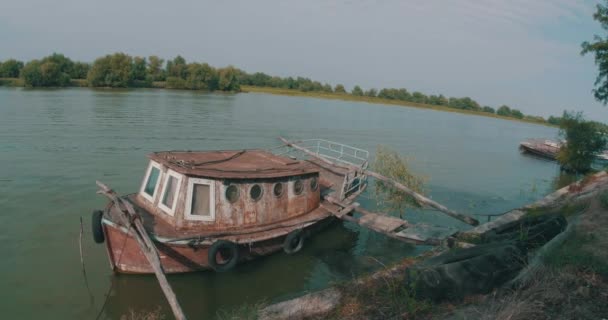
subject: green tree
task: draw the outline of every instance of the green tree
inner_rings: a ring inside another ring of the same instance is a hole
[[[590,53],[594,54],[595,63],[598,67],[599,71],[597,75],[593,92],[596,99],[604,104],[608,104],[608,37],[603,37],[595,34],[593,42],[586,41],[582,43],[582,49],[581,54],[584,55]],[[608,1],[604,1],[606,4],[597,4],[596,11],[593,16],[593,19],[600,23],[601,27],[604,31],[608,31]]]
[[[113,54],[102,57],[95,60],[87,76],[87,79],[90,86],[95,87],[130,87],[133,83],[132,72],[133,60],[131,56],[123,53],[115,53]]]
[[[41,60],[41,69],[44,81],[46,84],[46,86],[68,86],[70,82],[71,74],[73,70],[74,65],[73,61],[69,58],[62,54],[57,53],[53,53],[52,55],[46,57]]]
[[[237,73],[238,75],[237,69],[232,66],[229,66],[225,68],[218,69],[218,89],[224,91],[236,92],[240,91],[240,85],[237,78]]]
[[[370,88],[372,89],[367,90],[365,93],[366,96],[371,97],[376,97],[377,95],[377,90],[374,88]]]
[[[43,82],[42,75],[40,67],[41,64],[39,60],[31,60],[22,68],[21,73],[21,78],[23,78],[26,86],[33,87],[38,87],[43,86]]]
[[[511,109],[511,115],[509,116],[519,119],[523,119],[524,117],[524,115],[520,110],[516,109]]]
[[[427,97],[427,96],[420,92],[417,91],[412,93],[411,101],[413,102],[420,103],[426,103],[428,98]]]
[[[15,60],[16,59],[10,59],[0,63],[0,77],[5,78],[15,78],[19,77],[21,70],[24,66],[23,62]]]
[[[403,93],[398,90],[399,89],[389,88],[382,88],[377,95],[377,97],[385,99],[392,99],[390,100],[398,99]]]
[[[146,58],[137,56],[133,58],[132,68],[131,71],[131,80],[136,81],[145,81],[147,77],[147,63]]]
[[[496,113],[497,114],[503,116],[511,116],[511,111],[510,107],[504,105],[500,107],[499,107]]]
[[[21,76],[24,80],[26,86],[31,87],[60,87],[69,85],[70,81],[70,78],[68,74],[61,71],[60,65],[50,60],[43,61],[33,60],[24,66],[21,72]]]
[[[167,76],[170,77],[175,77],[183,79],[186,79],[188,75],[188,66],[185,59],[179,55],[172,60],[173,61],[168,61],[166,66]]]
[[[61,65],[51,61],[47,61],[40,64],[41,74],[44,86],[51,86],[51,87],[55,86],[59,87],[68,86],[70,82],[70,78],[68,73],[62,72]]]
[[[596,155],[606,147],[606,140],[597,124],[583,119],[582,113],[564,112],[560,122],[560,136],[566,140],[566,145],[561,148],[557,158],[561,166],[566,170],[575,172],[584,173],[591,169],[591,165]]]
[[[549,123],[553,125],[559,125],[561,121],[561,117],[550,116],[547,121]]]
[[[80,62],[74,62],[72,69],[69,75],[73,79],[86,79],[90,66],[88,63]]]
[[[355,86],[352,91],[352,95],[357,96],[363,96],[364,94],[364,93],[360,86],[356,85]]]
[[[158,57],[153,55],[148,57],[148,63],[146,73],[147,71],[147,77],[152,81],[164,81],[166,77],[165,75],[165,71],[163,69],[164,60]]]
[[[59,87],[68,86],[70,83],[70,74],[73,69],[73,62],[68,58],[61,54],[53,53],[52,55],[45,57],[41,61],[35,60],[31,61],[22,69],[21,76],[24,80],[26,86],[35,87]]]
[[[64,54],[53,53],[52,55],[45,57],[41,60],[41,63],[50,62],[56,64],[59,71],[59,72],[64,73],[68,75],[71,73],[74,65],[73,61],[69,58],[63,55]]]
[[[324,88],[322,84],[318,81],[313,81],[312,84],[312,91],[319,92],[325,91],[324,90]]]
[[[449,102],[449,101],[446,97],[441,94],[438,97],[438,105],[447,106],[448,106]]]
[[[483,112],[490,113],[494,114],[495,112],[494,108],[493,108],[489,106],[484,106],[482,109]]]
[[[167,77],[167,87],[170,88],[180,89],[203,90],[212,91],[218,89],[218,76],[216,70],[207,64],[193,63],[189,63],[185,72],[186,78],[185,80],[179,77],[173,76]]]
[[[337,84],[335,87],[334,91],[335,93],[339,93],[341,94],[346,93],[346,91],[343,85],[341,84]]]

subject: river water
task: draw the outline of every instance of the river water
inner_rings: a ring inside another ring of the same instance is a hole
[[[93,90],[87,89],[31,90],[20,88],[0,88],[0,299],[1,318],[94,319],[106,301],[101,318],[116,319],[130,311],[150,311],[160,307],[163,313],[171,313],[153,276],[115,275],[110,270],[104,247],[93,243],[90,233],[90,212],[105,205],[104,199],[96,194],[95,180],[101,180],[124,194],[136,191],[147,164],[146,154],[153,151],[183,149],[236,149],[278,146],[278,135],[293,139],[323,138],[337,141],[374,151],[379,144],[387,145],[408,156],[413,170],[427,178],[429,196],[458,211],[473,214],[500,213],[540,198],[555,188],[559,172],[555,164],[519,154],[517,147],[521,140],[534,137],[554,138],[558,133],[554,128],[496,119],[419,109],[342,101],[254,94],[227,95],[165,90]],[[348,224],[339,223],[310,239],[300,253],[290,256],[279,254],[239,266],[233,272],[218,274],[211,272],[169,276],[184,309],[191,319],[212,319],[232,309],[261,302],[272,302],[324,287],[374,270],[425,249],[406,245]],[[407,219],[464,228],[461,224],[433,212],[408,212]],[[83,246],[87,283],[82,271],[79,250],[80,216],[84,221]],[[362,203],[373,206],[372,200],[363,198]]]

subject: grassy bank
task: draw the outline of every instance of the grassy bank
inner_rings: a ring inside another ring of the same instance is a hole
[[[549,123],[528,119],[521,119],[510,117],[502,116],[495,114],[486,112],[467,110],[427,104],[386,99],[376,97],[360,96],[356,96],[349,94],[334,93],[314,92],[305,92],[293,89],[287,89],[241,85],[242,92],[261,93],[290,96],[307,97],[313,98],[326,99],[361,102],[409,107],[464,114],[514,121],[537,124],[554,127],[557,127]]]
[[[345,298],[337,310],[330,314],[317,319],[450,319],[455,320],[468,319],[499,320],[552,319],[600,319],[608,313],[608,305],[605,301],[608,297],[608,191],[603,191],[577,206],[583,210],[570,214],[572,220],[578,220],[564,242],[542,255],[539,266],[530,270],[529,280],[514,287],[502,287],[489,294],[467,297],[459,301],[453,301],[436,304],[416,299],[403,289],[402,280],[396,281],[392,278],[377,279],[368,281],[349,287]]]

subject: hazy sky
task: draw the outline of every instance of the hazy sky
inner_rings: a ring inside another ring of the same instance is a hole
[[[281,76],[304,76],[323,82],[342,83],[348,87],[358,84],[365,88],[398,87],[459,97],[470,96],[482,104],[496,106],[506,104],[536,115],[559,115],[565,109],[583,110],[588,118],[608,122],[608,108],[594,101],[592,93],[596,70],[591,56],[580,57],[580,43],[602,31],[592,18],[596,1],[578,0],[344,0],[277,0],[155,1],[111,0],[97,1],[75,0],[0,0],[0,59],[15,58],[26,60],[58,52],[78,60],[90,61],[103,54],[120,51],[135,55],[158,55],[167,59],[181,53],[187,60],[207,62],[215,66],[234,65],[250,72],[258,71]]]

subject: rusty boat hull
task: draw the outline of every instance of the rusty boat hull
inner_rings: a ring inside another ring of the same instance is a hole
[[[103,230],[105,237],[105,242],[111,268],[116,272],[130,274],[153,274],[154,271],[140,247],[127,228],[104,219]],[[210,270],[214,270],[209,261],[209,250],[212,244],[206,243],[196,243],[196,240],[192,241],[183,240],[176,243],[166,240],[155,240],[154,243],[158,251],[162,267],[165,273],[184,273]],[[238,264],[273,254],[285,254],[283,248],[287,234],[251,243],[238,245]],[[337,220],[331,215],[301,229],[306,236],[311,236],[325,228]]]

